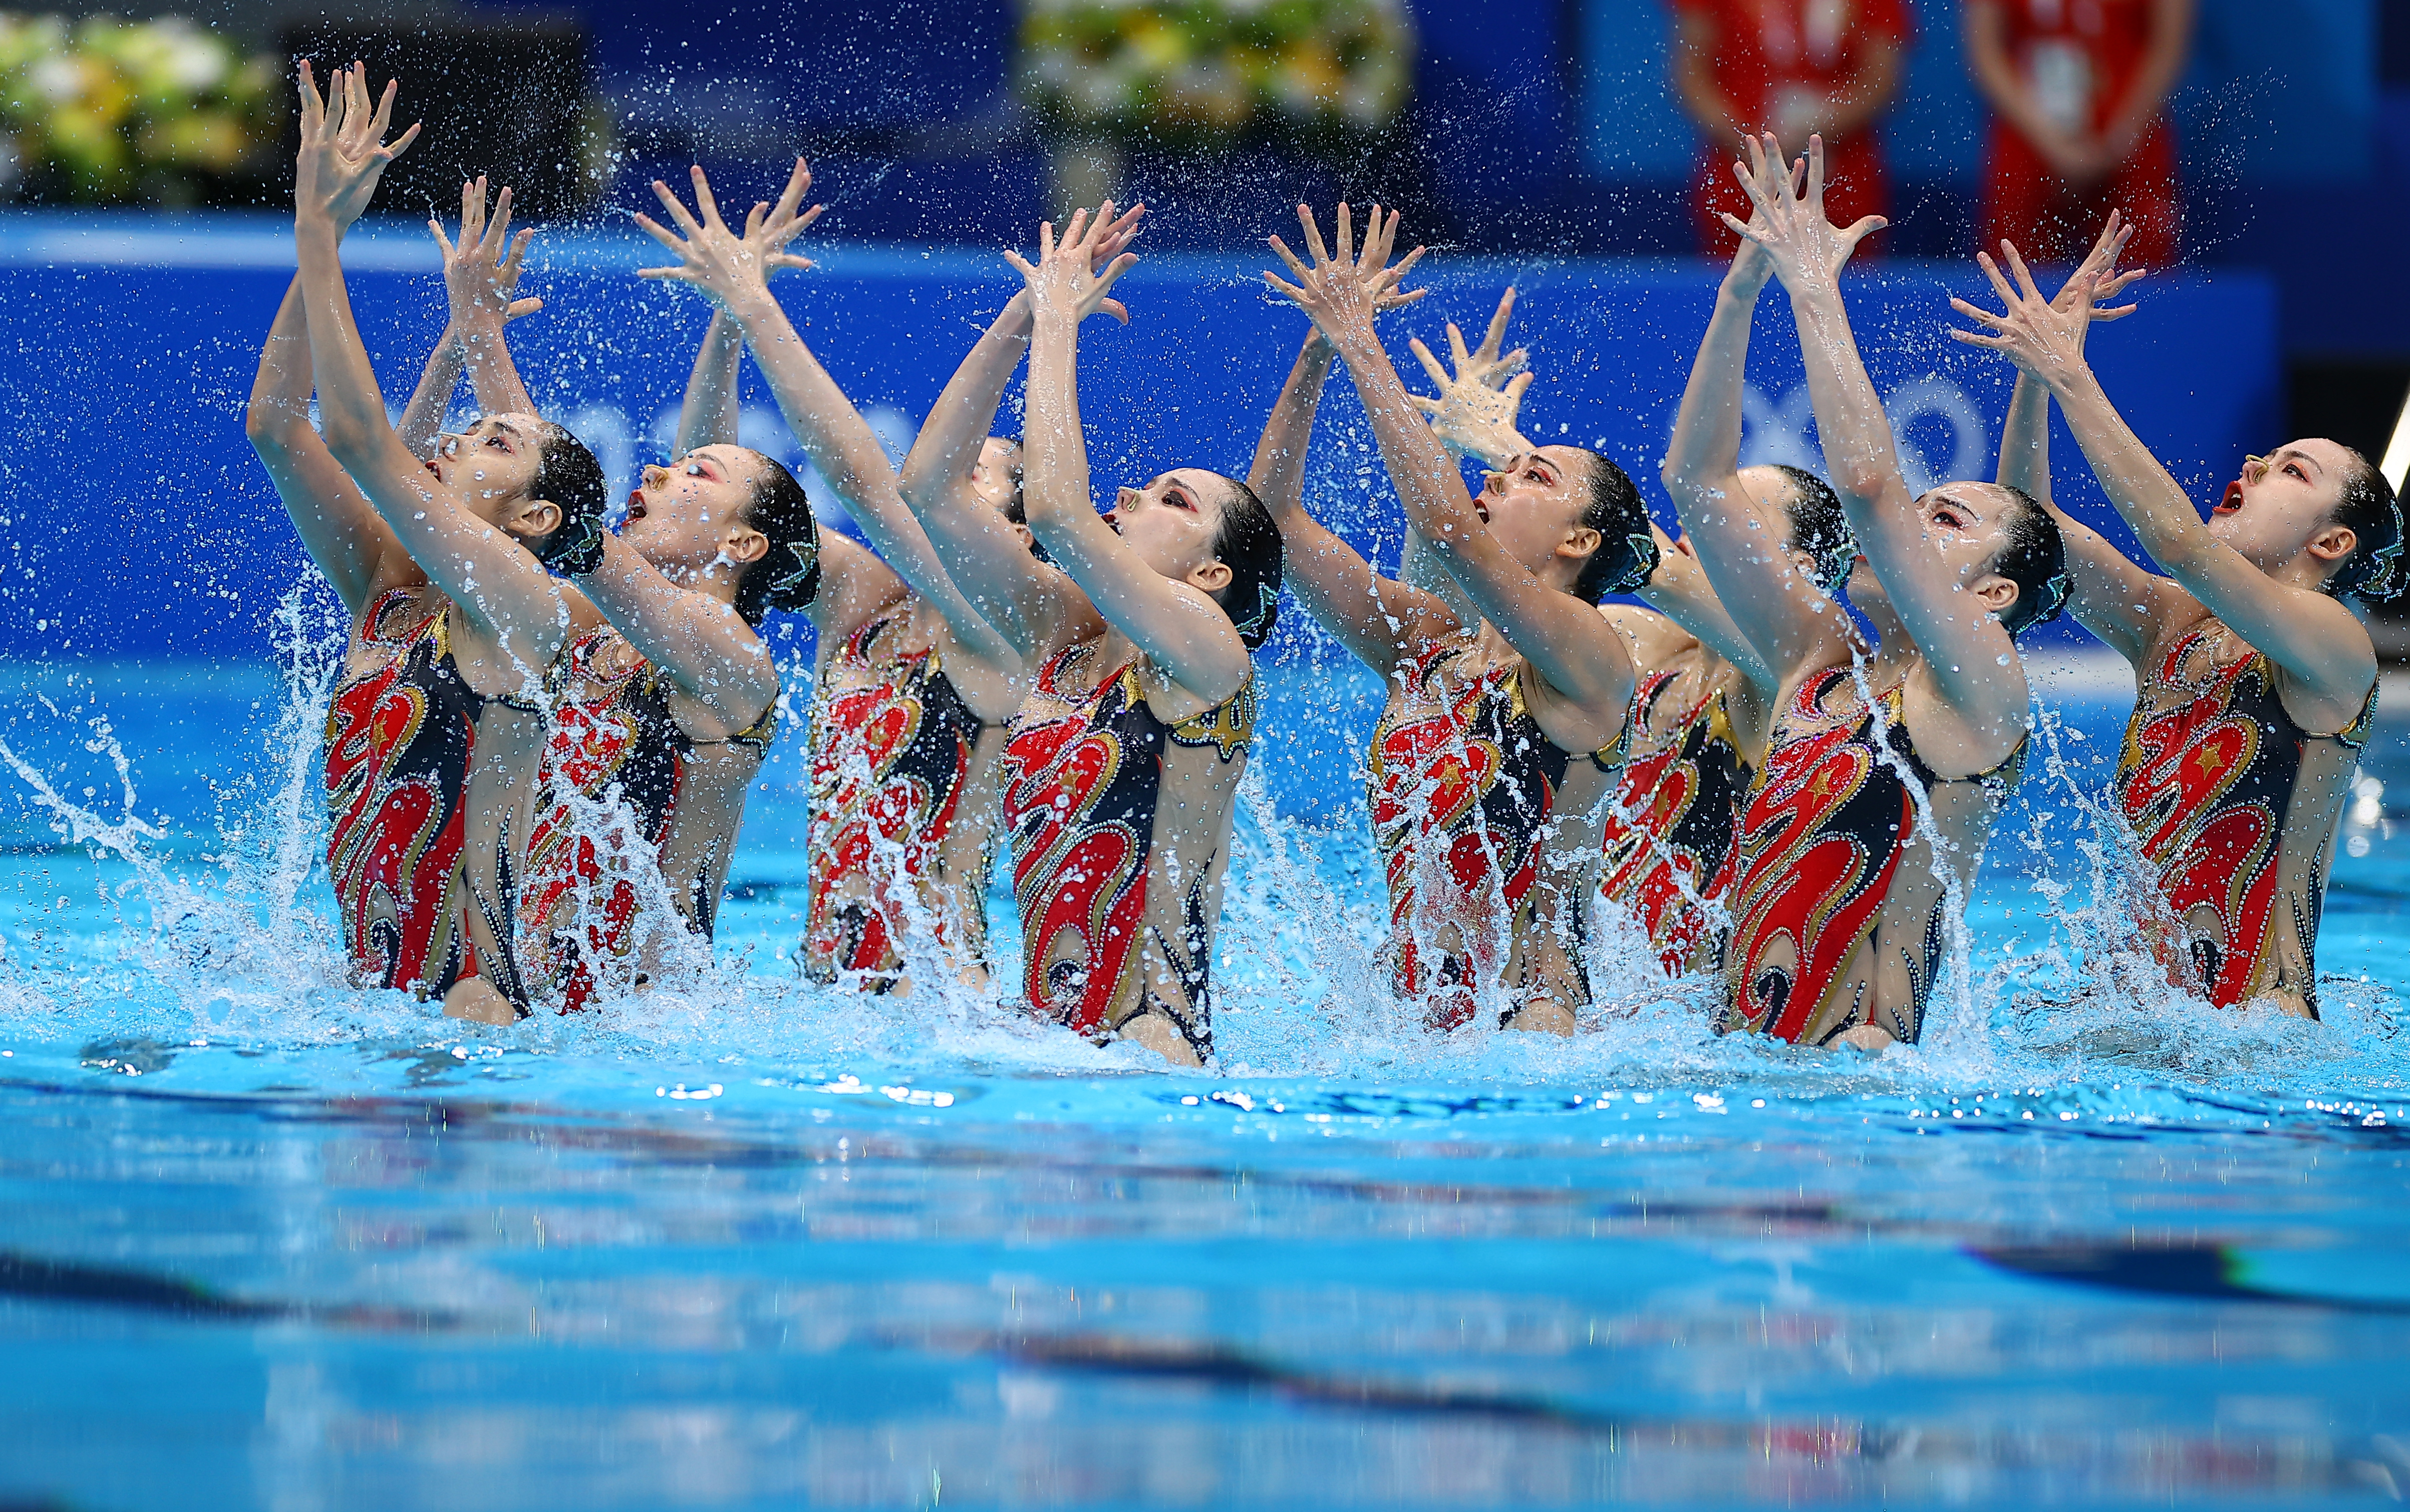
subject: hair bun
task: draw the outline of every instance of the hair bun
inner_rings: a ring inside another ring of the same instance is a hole
[[[768,601],[772,607],[790,612],[804,610],[816,601],[820,584],[820,568],[819,544],[816,528],[808,533],[786,543],[783,549],[786,557],[782,571],[770,581]]]
[[[565,512],[564,522],[533,548],[538,560],[553,571],[571,576],[588,574],[601,568],[605,553],[604,531],[601,511],[581,511],[573,515]]]
[[[1611,593],[1632,593],[1648,585],[1662,563],[1662,550],[1651,533],[1627,533],[1625,538],[1628,557],[1625,566],[1606,590]]]

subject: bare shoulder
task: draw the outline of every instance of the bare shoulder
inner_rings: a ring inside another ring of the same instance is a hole
[[[1699,647],[1698,640],[1665,615],[1642,606],[1623,604],[1603,604],[1597,609],[1602,618],[1623,636],[1630,647],[1636,664],[1644,670],[1671,662],[1685,651]]]

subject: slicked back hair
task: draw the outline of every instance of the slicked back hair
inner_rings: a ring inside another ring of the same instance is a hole
[[[1851,574],[1858,547],[1837,493],[1826,481],[1803,468],[1786,464],[1772,465],[1793,487],[1793,495],[1786,511],[1790,528],[1788,549],[1809,556],[1814,562],[1816,582],[1828,594],[1838,594]]]
[[[759,627],[770,607],[797,612],[814,603],[820,585],[820,545],[816,522],[805,488],[787,467],[773,458],[754,452],[762,468],[748,507],[746,523],[762,533],[770,544],[762,557],[745,566],[737,580],[734,608],[748,625]]]
[[[2008,540],[1993,569],[2018,586],[2018,599],[2001,621],[2013,639],[2030,626],[2054,619],[2063,610],[2073,583],[2067,567],[2063,539],[2054,517],[2026,492],[2011,486],[1993,485],[2011,499],[2012,506],[2000,520]]]
[[[1661,559],[1645,504],[1628,473],[1612,459],[1595,452],[1577,447],[1589,458],[1589,497],[1580,518],[1581,527],[1598,531],[1601,540],[1577,576],[1572,592],[1586,603],[1595,603],[1610,593],[1632,591],[1647,584]]]
[[[2345,447],[2349,459],[2342,492],[2333,515],[2334,521],[2352,530],[2359,540],[2351,556],[2324,582],[2325,590],[2337,596],[2351,594],[2368,603],[2388,602],[2401,593],[2406,581],[2403,569],[2404,520],[2396,492],[2380,469],[2356,449]]]
[[[1253,490],[1240,479],[1215,474],[1225,485],[1221,520],[1213,543],[1214,557],[1231,570],[1231,580],[1213,597],[1227,614],[1250,652],[1263,645],[1276,623],[1284,564],[1282,539],[1277,525]]]
[[[604,472],[590,449],[563,427],[545,421],[535,442],[540,465],[530,486],[530,498],[551,502],[560,512],[560,524],[542,540],[526,543],[532,553],[547,567],[573,574],[593,571],[601,560],[607,486]]]

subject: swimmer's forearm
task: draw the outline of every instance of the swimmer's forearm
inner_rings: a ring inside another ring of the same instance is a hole
[[[1319,400],[1336,353],[1316,328],[1310,332],[1275,402],[1256,449],[1248,478],[1249,487],[1285,531],[1290,517],[1300,510],[1306,459]]]
[[[1042,537],[1081,523],[1080,516],[1101,530],[1108,530],[1095,511],[1077,392],[1077,317],[1051,312],[1033,323],[1024,445],[1024,503],[1028,525]]]
[[[741,329],[788,422],[815,466],[849,506],[876,492],[892,492],[894,477],[876,437],[849,400],[818,360],[777,301],[764,288],[730,306],[730,316]]]
[[[1026,291],[1015,294],[965,356],[933,406],[900,471],[898,484],[906,502],[917,513],[946,506],[968,484],[971,470],[994,425],[1003,392],[1028,350],[1032,323]]]
[[[403,445],[414,458],[428,458],[464,370],[465,358],[456,328],[448,323],[429,354],[419,381],[397,428]]]
[[[398,445],[386,419],[382,397],[357,329],[339,254],[340,231],[324,215],[297,216],[297,253],[309,305],[307,323],[323,432],[327,446],[347,467],[383,440]]]
[[[602,565],[573,580],[602,615],[648,662],[663,670],[685,692],[719,709],[737,727],[756,717],[777,691],[776,672],[762,641],[728,604],[673,583],[617,535],[605,534]]]
[[[489,413],[536,414],[536,407],[517,371],[506,343],[503,316],[488,311],[479,311],[457,327],[460,344],[468,374],[481,412]]]
[[[707,444],[736,444],[739,437],[737,398],[739,369],[745,343],[744,332],[724,311],[716,308],[698,352],[682,402],[675,449],[679,456]]]
[[[286,447],[309,428],[308,410],[312,383],[302,283],[298,274],[287,288],[264,344],[245,417],[246,434],[255,447]]]
[[[1746,248],[1722,281],[1710,322],[1691,369],[1661,478],[1679,507],[1684,495],[1711,480],[1718,486],[1736,471],[1742,434],[1744,377],[1755,307],[1771,275],[1764,256],[1749,257]]]
[[[1896,503],[1906,492],[1891,425],[1865,367],[1837,284],[1826,279],[1791,290],[1812,408],[1834,487],[1845,502],[1869,505],[1887,499]]]
[[[2049,425],[2050,391],[2030,374],[2019,369],[2004,425],[1996,479],[2001,486],[2018,488],[2045,507],[2052,505]]]

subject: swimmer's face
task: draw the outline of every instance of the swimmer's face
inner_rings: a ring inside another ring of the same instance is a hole
[[[1996,615],[2011,607],[2020,592],[2015,583],[1994,569],[2012,545],[2006,524],[2011,512],[2019,507],[2010,494],[1993,485],[1962,482],[1943,485],[1929,491],[1917,502],[1927,539],[1949,580],[1956,582]],[[1882,589],[1862,555],[1849,578],[1851,594],[1864,607]]]
[[[522,413],[484,415],[462,432],[438,435],[432,457],[424,463],[428,472],[461,499],[475,516],[497,526],[507,523],[531,497],[533,484],[542,467],[540,444],[549,427],[537,416]]]
[[[1227,584],[1231,570],[1217,558],[1214,545],[1221,529],[1227,482],[1209,471],[1181,468],[1157,476],[1140,488],[1123,487],[1105,518],[1135,552],[1163,576],[1189,582],[1211,594]]]
[[[1021,443],[1009,438],[992,436],[986,439],[969,474],[970,492],[1006,519],[1026,547],[1034,538],[1025,524],[1011,520],[1009,511],[1019,493],[1023,463]]]
[[[1486,473],[1483,487],[1474,498],[1475,509],[1492,536],[1513,559],[1542,577],[1565,577],[1567,566],[1576,577],[1583,562],[1598,545],[1597,532],[1580,524],[1590,503],[1591,454],[1570,446],[1546,446],[1509,458],[1502,468]]]
[[[2265,569],[2273,569],[2295,557],[2331,524],[2350,474],[2351,461],[2344,447],[2329,440],[2305,439],[2287,443],[2266,458],[2247,458],[2240,476],[2229,484],[2207,521],[2212,535]]]
[[[749,522],[751,504],[767,467],[761,454],[730,443],[702,446],[666,466],[647,467],[628,500],[628,516],[617,534],[656,568],[679,579],[704,573],[722,562],[740,565],[760,556],[768,542]]]

